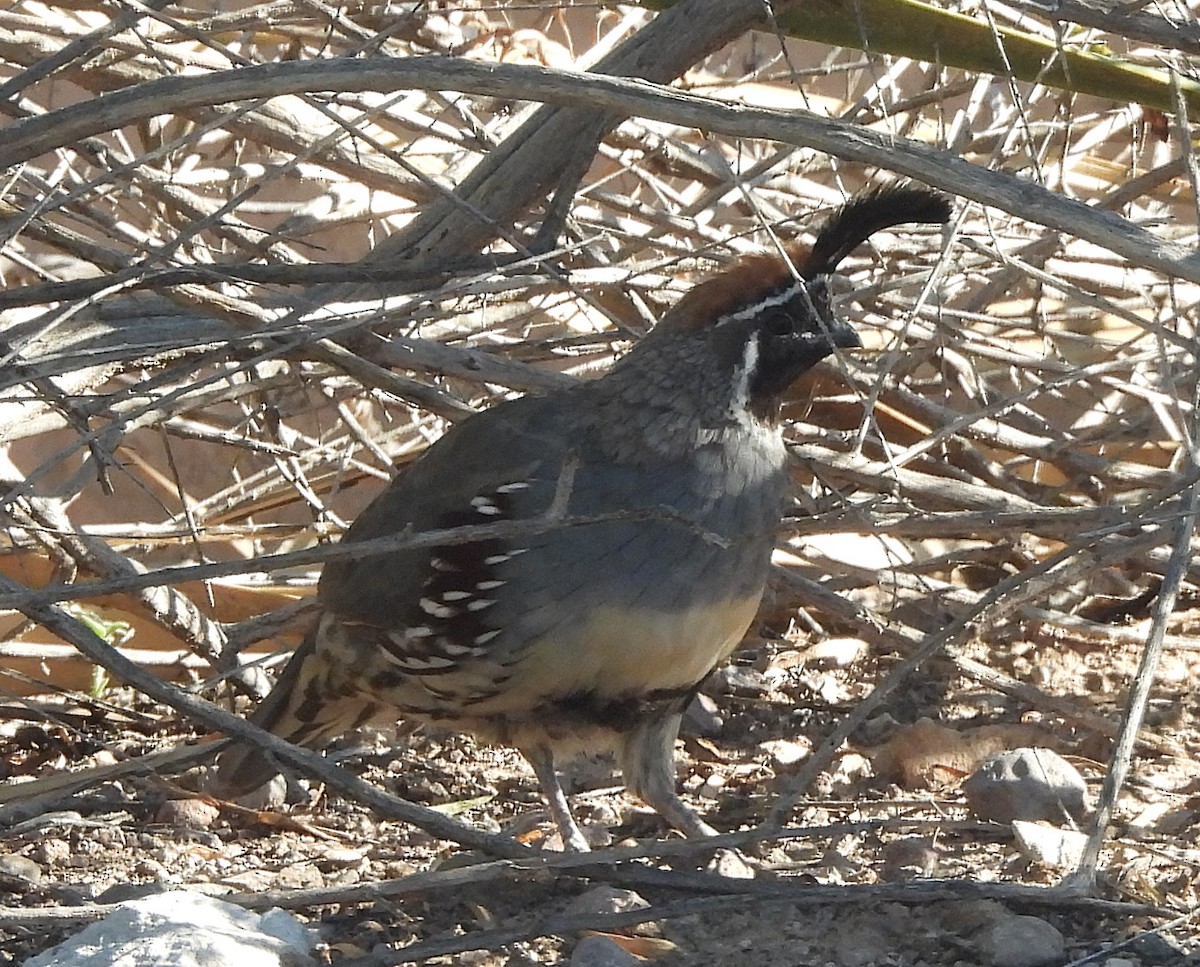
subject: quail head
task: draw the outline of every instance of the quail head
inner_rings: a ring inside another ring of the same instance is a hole
[[[949,200],[929,189],[897,185],[855,197],[822,225],[812,246],[789,244],[786,256],[753,255],[687,293],[642,340],[601,377],[542,396],[505,401],[456,425],[380,495],[347,531],[344,542],[502,521],[529,521],[532,527],[519,537],[475,539],[433,547],[399,549],[333,561],[324,570],[318,593],[320,617],[251,721],[287,739],[310,748],[381,716],[416,719],[517,747],[532,765],[568,848],[587,849],[559,783],[557,763],[580,752],[615,752],[628,788],[686,835],[708,835],[714,831],[675,794],[674,745],[682,712],[706,676],[736,648],[758,608],[787,495],[786,451],[779,426],[779,398],[801,374],[836,350],[860,345],[855,332],[832,315],[827,276],[850,251],[878,230],[909,222],[942,223],[950,216]],[[253,789],[277,771],[257,750],[234,746],[221,760],[217,787],[230,794]],[[562,522],[547,527],[551,507]]]

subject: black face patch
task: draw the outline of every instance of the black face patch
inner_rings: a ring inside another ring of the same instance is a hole
[[[806,287],[785,303],[765,310],[756,327],[758,342],[755,363],[749,382],[749,404],[752,412],[762,417],[774,411],[777,400],[799,376],[839,347],[850,348],[862,345],[853,330],[833,318],[826,277],[819,277],[807,283]]]

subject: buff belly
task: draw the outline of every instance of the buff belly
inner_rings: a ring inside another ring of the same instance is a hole
[[[642,720],[680,710],[705,676],[737,647],[757,610],[761,595],[696,607],[681,613],[596,607],[572,626],[522,648],[517,660],[502,669],[492,662],[465,665],[444,676],[407,681],[381,698],[402,714],[475,734],[485,739],[522,748],[551,747],[560,755],[609,750],[619,745],[619,737]]]

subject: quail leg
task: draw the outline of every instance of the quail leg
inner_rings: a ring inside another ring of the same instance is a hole
[[[590,847],[580,828],[574,819],[556,771],[552,754],[542,746],[532,749],[522,749],[522,753],[533,769],[546,799],[550,813],[558,828],[566,850],[574,852],[589,852]]]
[[[681,723],[681,714],[676,713],[641,724],[627,739],[622,754],[622,769],[627,788],[653,808],[673,827],[689,837],[698,838],[717,835],[717,831],[703,820],[677,796],[674,762],[674,744]]]

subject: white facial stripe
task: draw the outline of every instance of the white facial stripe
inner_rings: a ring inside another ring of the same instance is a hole
[[[755,330],[750,336],[746,343],[743,355],[742,367],[738,374],[734,390],[731,412],[736,415],[745,412],[749,405],[749,386],[751,378],[756,369],[760,350],[760,342],[761,334]]]
[[[721,316],[714,325],[719,327],[729,323],[748,320],[768,309],[783,305],[800,294],[804,287],[798,281],[796,284],[769,296],[758,302],[743,307],[731,313]]]

